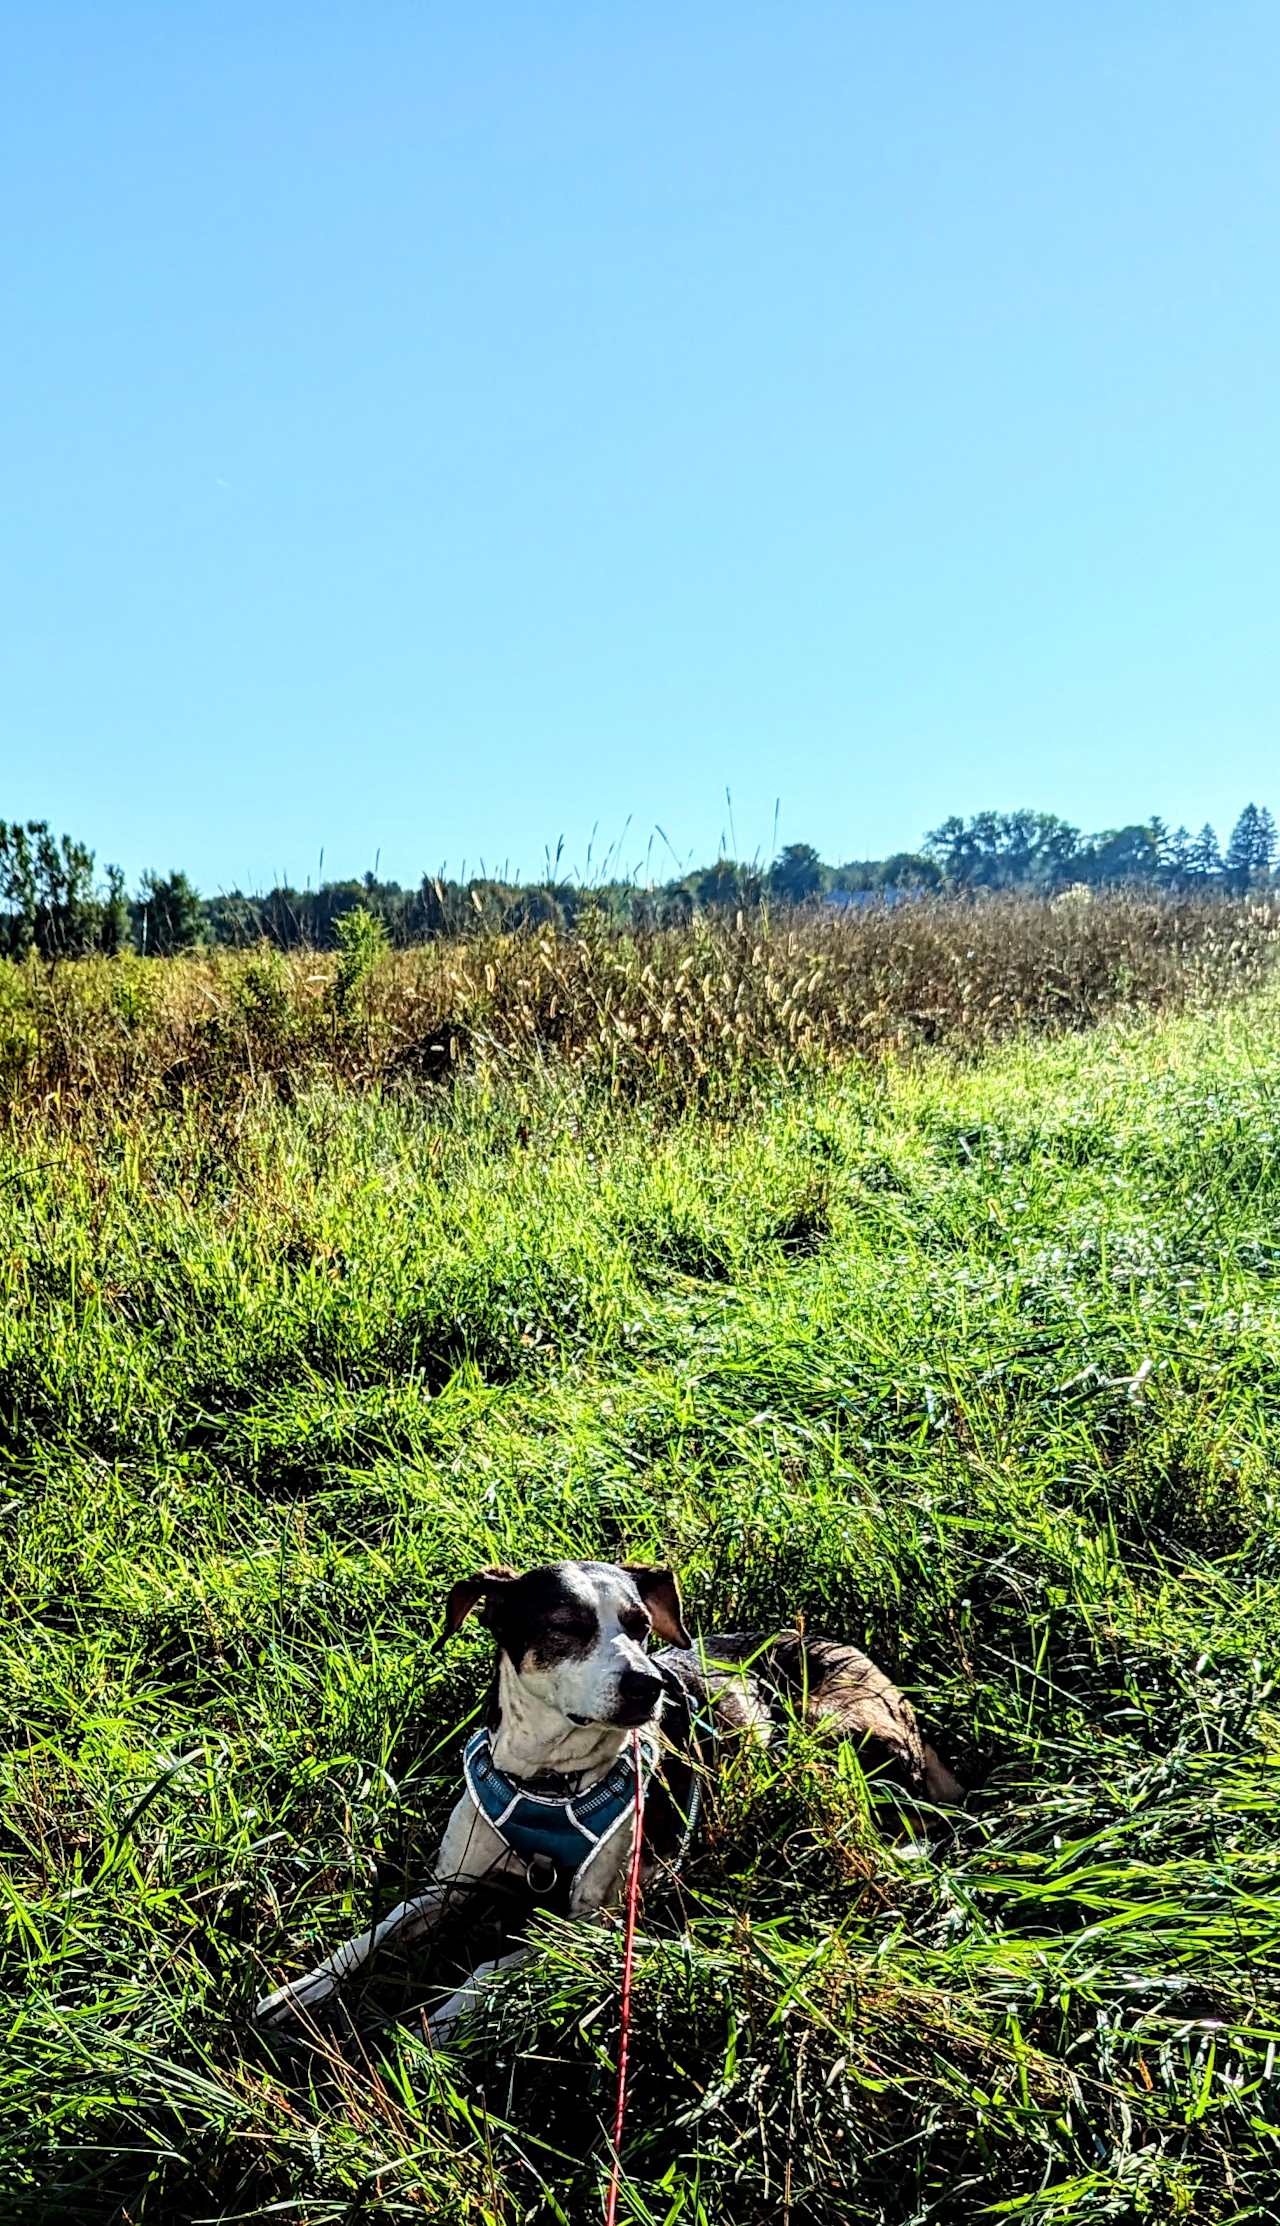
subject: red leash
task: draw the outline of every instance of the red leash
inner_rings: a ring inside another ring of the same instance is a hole
[[[634,1839],[627,1890],[616,2103],[612,2143],[613,2152],[605,2214],[605,2226],[615,2226],[619,2193],[621,2164],[620,2156],[625,2114],[631,2002],[631,1988],[643,1829],[643,1784],[639,1733],[634,1731],[632,1743],[635,1773],[635,1812]]]

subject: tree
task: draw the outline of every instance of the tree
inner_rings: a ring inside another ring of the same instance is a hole
[[[1183,887],[1192,875],[1193,842],[1188,830],[1182,824],[1170,834],[1165,834],[1160,844],[1158,862],[1163,876],[1175,887]]]
[[[126,949],[130,940],[130,912],[123,869],[117,865],[108,865],[107,870],[107,891],[101,906],[100,946],[103,953],[109,956],[118,955]]]
[[[101,939],[102,909],[95,893],[93,876],[94,852],[67,834],[55,839],[45,823],[31,823],[30,831],[35,837],[37,908],[35,928],[37,948],[48,959],[79,957],[96,948]]]
[[[770,893],[785,904],[800,905],[812,898],[820,889],[822,882],[822,863],[816,850],[809,844],[788,844],[769,869],[768,884]]]
[[[194,947],[201,940],[204,922],[203,908],[199,894],[185,873],[175,869],[163,878],[152,872],[144,874],[141,886],[140,938],[143,951],[156,956],[169,956]]]
[[[898,852],[885,859],[879,870],[879,885],[886,889],[935,889],[940,886],[942,878],[941,870],[935,859],[916,853]]]
[[[454,886],[440,875],[425,874],[422,879],[414,911],[414,925],[417,933],[428,940],[450,933],[457,911],[457,898]]]
[[[1072,878],[1080,854],[1080,831],[1055,815],[1019,810],[1011,813],[981,812],[966,822],[954,815],[926,837],[926,847],[950,884],[968,887],[1015,888],[1054,888]]]
[[[967,836],[964,820],[953,814],[925,836],[925,852],[935,858],[946,880],[954,882],[965,878],[964,865],[967,853]]]
[[[1000,855],[1004,820],[998,812],[988,810],[972,815],[964,832],[964,840],[959,863],[959,878],[968,885],[986,887],[996,886],[1002,878]]]
[[[55,838],[46,822],[32,820],[24,824],[0,822],[0,952],[19,959],[34,950],[49,960],[80,956],[100,946],[103,928],[103,905],[93,882],[94,853],[68,834]]]
[[[1036,829],[1032,876],[1038,885],[1050,889],[1064,886],[1074,879],[1082,848],[1082,839],[1079,829],[1054,814],[1037,814],[1035,823]]]
[[[1220,875],[1224,869],[1216,831],[1209,823],[1205,823],[1190,845],[1189,858],[1189,872],[1195,880],[1202,881]]]
[[[1104,886],[1154,879],[1158,860],[1157,838],[1150,822],[1105,831],[1094,838],[1087,854],[1090,878]]]
[[[555,927],[562,924],[560,908],[552,891],[544,885],[532,884],[513,888],[501,904],[500,927],[503,934],[525,932],[545,925]]]
[[[1037,814],[1022,810],[996,818],[989,842],[991,856],[990,879],[994,885],[1013,887],[1028,885],[1033,879],[1038,847]]]
[[[1274,862],[1276,851],[1276,835],[1275,824],[1269,811],[1251,802],[1242,811],[1229,840],[1225,861],[1225,870],[1237,887],[1244,888],[1268,875]]]
[[[705,909],[717,909],[734,912],[759,902],[760,876],[758,871],[722,855],[714,864],[686,877],[686,884],[698,905]]]
[[[0,901],[4,907],[2,930],[4,953],[13,958],[25,957],[34,948],[37,911],[35,859],[29,828],[19,823],[0,822]]]

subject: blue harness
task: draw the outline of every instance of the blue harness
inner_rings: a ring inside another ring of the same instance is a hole
[[[636,1795],[636,1764],[630,1744],[605,1776],[576,1794],[562,1795],[537,1793],[499,1769],[493,1760],[488,1729],[476,1731],[463,1752],[463,1776],[472,1802],[523,1868],[530,1891],[539,1899],[548,1898],[560,1886],[566,1894],[633,1809]],[[639,1739],[642,1798],[658,1761],[658,1742],[652,1732],[642,1732]]]

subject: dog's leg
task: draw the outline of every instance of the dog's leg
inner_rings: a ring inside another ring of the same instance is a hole
[[[507,1865],[507,1848],[464,1795],[453,1811],[435,1864],[436,1876],[421,1895],[403,1901],[375,1926],[336,1949],[313,1970],[258,2001],[254,2018],[264,2025],[276,2025],[291,2019],[304,2019],[328,2003],[342,1983],[365,1965],[378,1949],[391,1940],[406,1946],[434,1928],[457,1898],[466,1895],[485,1877],[494,1875]]]
[[[470,1891],[469,1881],[448,1881],[434,1884],[421,1895],[402,1902],[375,1926],[339,1947],[312,1970],[260,2000],[254,2012],[257,2022],[268,2025],[305,2017],[326,2005],[342,1983],[365,1964],[380,1946],[393,1939],[407,1945],[437,1925],[453,1894]]]
[[[630,1818],[614,1832],[606,1849],[589,1863],[570,1897],[569,1912],[571,1916],[603,1919],[606,1911],[620,1900],[629,1869],[634,1841],[634,1827]],[[509,1953],[480,1964],[458,1990],[428,2016],[428,2029],[433,2042],[446,2043],[460,2020],[480,2006],[485,1990],[495,1975],[520,1966],[536,1949],[527,1942]]]
[[[946,1805],[963,1806],[966,1797],[964,1788],[926,1740],[923,1744],[925,1790],[930,1801]]]
[[[459,2021],[477,2008],[489,1983],[496,1974],[515,1968],[527,1961],[533,1951],[530,1946],[524,1945],[503,1956],[484,1961],[473,1970],[466,1983],[429,2014],[428,2029],[432,2043],[447,2043]]]

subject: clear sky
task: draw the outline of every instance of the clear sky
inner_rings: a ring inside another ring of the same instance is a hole
[[[770,850],[775,828],[837,860],[911,845],[947,811],[1034,804],[1093,827],[1151,814],[1226,827],[1251,795],[1279,807],[1280,655],[1280,12],[1271,0],[881,0],[646,0],[644,5],[445,0],[47,1],[7,13],[0,122],[5,337],[0,356],[0,816],[47,816],[129,870],[184,864],[205,889],[352,871],[539,864],[560,836],[579,867],[622,837],[622,862],[642,865],[657,824],[682,858]]]

